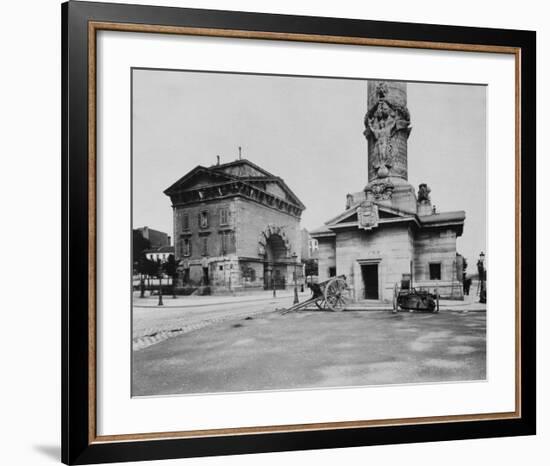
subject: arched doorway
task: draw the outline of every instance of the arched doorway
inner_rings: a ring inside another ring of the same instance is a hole
[[[266,238],[265,245],[264,268],[264,289],[284,289],[286,285],[287,267],[288,263],[287,254],[287,246],[283,237],[279,234],[272,234]]]

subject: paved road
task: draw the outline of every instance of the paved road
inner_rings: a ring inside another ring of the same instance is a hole
[[[133,316],[133,350],[139,350],[173,337],[217,323],[230,319],[244,318],[284,308],[291,307],[293,300],[293,294],[287,291],[279,294],[278,298],[273,298],[271,292],[267,292],[252,296],[208,297],[193,297],[172,299],[169,295],[164,297],[165,306],[155,306],[159,298],[134,299]],[[310,292],[300,293],[300,302],[310,298]]]
[[[151,395],[329,387],[387,384],[484,380],[486,375],[486,313],[448,312],[433,314],[350,311],[340,313],[304,311],[285,314],[274,312],[216,322],[201,330],[173,338],[133,353],[133,395]]]

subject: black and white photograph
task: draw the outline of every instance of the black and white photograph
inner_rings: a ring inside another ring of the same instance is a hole
[[[378,466],[545,465],[550,457],[550,403],[544,403],[550,376],[550,341],[545,330],[546,283],[550,281],[550,192],[549,121],[550,19],[544,2],[499,3],[464,0],[457,5],[427,0],[386,2],[266,0],[33,0],[5,3],[2,36],[3,179],[0,184],[3,226],[2,309],[2,464],[31,466],[101,464],[188,466]]]
[[[351,387],[382,385],[484,381],[486,377],[487,246],[486,241],[486,85],[467,84],[215,72],[199,70],[133,68],[131,73],[132,173],[132,397]]]

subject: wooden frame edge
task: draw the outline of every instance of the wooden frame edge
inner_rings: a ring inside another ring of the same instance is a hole
[[[88,309],[89,351],[88,359],[89,375],[89,410],[88,439],[90,445],[130,441],[172,439],[276,433],[298,432],[369,427],[382,427],[455,422],[464,422],[515,419],[521,418],[521,217],[521,47],[447,43],[443,42],[411,41],[354,37],[223,29],[185,27],[98,21],[88,21],[88,170],[88,193],[89,225],[88,259],[90,264],[88,275],[88,288],[89,305]],[[186,35],[307,42],[367,46],[410,48],[487,53],[513,54],[515,58],[515,125],[516,145],[515,149],[516,217],[516,249],[515,254],[516,276],[516,306],[515,313],[516,335],[516,356],[515,360],[516,374],[516,408],[514,412],[376,420],[283,425],[167,432],[97,436],[96,373],[97,368],[96,351],[96,223],[97,218],[96,201],[96,40],[98,30]]]
[[[514,54],[518,52],[518,47],[494,45],[463,44],[459,43],[385,39],[315,34],[286,33],[215,28],[201,28],[195,27],[158,25],[101,21],[89,21],[90,33],[100,30],[124,32],[150,33],[217,37],[224,38],[273,40],[316,43],[351,45],[408,48],[416,48],[434,50],[463,51],[468,52],[491,53]]]
[[[97,36],[90,23],[88,37],[89,50],[88,61],[88,259],[89,263],[88,278],[88,296],[89,302],[88,315],[89,323],[88,344],[89,348],[88,359],[89,376],[88,437],[89,443],[93,443],[97,435],[97,388],[96,384],[97,378],[97,359],[96,334],[97,330],[96,313],[97,308],[96,291],[97,281],[96,277],[97,265],[96,245],[97,235],[97,162],[96,143],[97,117],[96,113],[97,95],[96,70],[97,56],[96,52]]]
[[[197,438],[260,434],[303,432],[350,429],[377,427],[389,427],[434,424],[439,424],[449,422],[469,422],[491,420],[497,420],[518,419],[517,412],[468,415],[441,416],[361,421],[350,421],[319,423],[297,424],[235,428],[226,428],[168,432],[111,435],[96,436],[92,444],[111,443],[117,443],[129,441]]]
[[[515,166],[515,273],[515,361],[516,383],[515,403],[517,416],[521,418],[522,412],[522,386],[521,382],[522,378],[522,323],[521,319],[522,315],[522,305],[521,298],[522,294],[521,285],[521,244],[522,239],[521,234],[521,218],[522,194],[521,189],[522,185],[521,176],[522,172],[521,159],[521,93],[522,89],[521,74],[521,48],[515,51]]]

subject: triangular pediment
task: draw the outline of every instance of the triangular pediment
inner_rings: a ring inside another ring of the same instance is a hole
[[[354,221],[357,222],[357,210],[358,204],[355,204],[343,212],[324,223],[327,226]],[[351,220],[352,217],[356,220]]]
[[[356,211],[348,215],[335,222],[335,224],[354,223],[358,221],[358,216]]]
[[[392,210],[388,209],[380,208],[379,206],[379,218],[383,219],[388,218],[395,218],[403,216]]]
[[[344,223],[350,223],[358,221],[358,217],[357,212],[361,205],[362,204],[355,204],[340,214],[326,222],[326,225],[336,225]],[[400,218],[405,216],[403,213],[393,209],[390,207],[382,206],[377,204],[378,210],[378,214],[379,218],[383,219],[390,218]]]
[[[242,181],[247,184],[254,186],[266,192],[267,193],[291,203],[304,209],[305,207],[296,195],[280,177],[270,176],[272,177],[259,177],[243,178]]]
[[[329,228],[331,227],[355,223],[359,225],[359,211],[363,212],[366,207],[369,211],[369,204],[362,203],[358,203],[353,205],[348,209],[324,224]],[[375,202],[372,204],[376,209],[376,217],[380,220],[399,219],[409,217],[411,217],[411,215],[392,208],[387,206],[381,205]]]
[[[201,190],[201,188],[210,188],[230,182],[235,182],[242,186],[249,186],[263,191],[267,197],[277,198],[287,202],[302,210],[306,208],[299,199],[286,184],[281,178],[272,175],[267,172],[261,177],[251,176],[239,176],[233,175],[224,170],[220,170],[218,166],[209,167],[197,166],[177,181],[164,191],[167,196],[172,196],[194,191]],[[238,164],[230,164],[235,167]],[[251,167],[256,170],[255,166]]]
[[[282,178],[276,176],[247,159],[239,159],[239,160],[216,166],[209,167],[218,172],[225,173],[240,180],[245,183],[249,184],[261,189],[267,193],[291,203],[303,209],[306,208],[296,195],[289,187]]]
[[[177,192],[182,192],[195,190],[203,187],[210,186],[227,181],[234,180],[235,178],[225,173],[217,172],[208,168],[200,166],[198,166],[189,172],[164,191],[168,196]]]
[[[181,191],[193,190],[208,186],[211,186],[220,182],[220,176],[214,176],[209,173],[199,173],[192,178],[183,183],[178,186]]]
[[[259,167],[246,160],[242,160],[244,161],[235,162],[215,167],[216,171],[240,178],[268,177],[272,177],[272,175]]]

